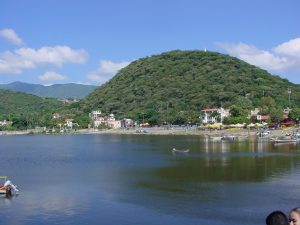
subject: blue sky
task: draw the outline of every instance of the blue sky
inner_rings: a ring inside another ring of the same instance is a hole
[[[252,1],[246,0],[125,0],[96,1],[88,0],[50,0],[28,0],[24,1],[8,0],[1,0],[0,5],[0,83],[6,83],[17,81],[45,84],[66,83],[70,82],[99,85],[111,78],[117,71],[136,59],[176,49],[185,50],[202,50],[206,49],[232,55],[265,69],[272,73],[288,79],[293,82],[300,84],[300,30],[299,26],[300,18],[300,1],[296,0],[281,1],[277,0]]]

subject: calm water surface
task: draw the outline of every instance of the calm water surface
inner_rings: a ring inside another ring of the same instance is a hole
[[[0,136],[0,175],[6,175],[20,187],[20,195],[11,199],[0,198],[0,224],[25,225],[71,224],[76,225],[92,224],[119,225],[183,225],[210,224],[214,225],[245,224],[264,224],[264,219],[271,211],[279,209],[285,212],[292,208],[300,205],[300,144],[274,145],[268,142],[249,140],[234,142],[213,142],[200,137],[185,136],[93,135],[36,135],[32,136]],[[189,154],[172,154],[171,148],[190,148]]]

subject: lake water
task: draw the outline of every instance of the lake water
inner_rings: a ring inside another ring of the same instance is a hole
[[[0,175],[7,175],[20,188],[20,195],[9,199],[0,197],[0,224],[19,225],[62,224],[83,225],[87,224],[122,225],[185,225],[208,224],[217,225],[250,224],[265,224],[264,219],[273,210],[282,210],[287,213],[292,207],[300,206],[300,144],[275,145],[269,142],[250,140],[230,142],[213,142],[200,137],[188,136],[112,135],[31,135],[26,136],[0,136]],[[172,154],[171,148],[190,148],[189,154]]]

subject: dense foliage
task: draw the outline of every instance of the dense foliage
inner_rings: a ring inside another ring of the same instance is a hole
[[[261,106],[262,97],[269,97],[275,100],[276,108],[284,108],[289,105],[288,94],[288,88],[292,89],[291,100],[292,107],[300,106],[300,89],[299,85],[292,84],[287,80],[270,74],[266,71],[233,57],[214,52],[194,51],[172,51],[165,53],[140,59],[131,63],[130,65],[123,69],[107,83],[97,89],[82,102],[81,107],[86,113],[92,110],[99,109],[106,113],[114,113],[120,117],[130,117],[140,122],[144,121],[152,124],[173,123],[181,124],[188,123],[196,123],[199,119],[200,110],[209,107],[218,107],[222,106],[228,108],[237,113],[241,114],[236,117],[241,117],[245,116],[246,111],[254,107]]]
[[[33,128],[36,126],[48,126],[52,119],[52,113],[64,106],[63,103],[55,99],[43,98],[28,94],[18,92],[14,92],[5,90],[0,90],[0,120],[7,120],[12,122],[12,129],[18,129]]]

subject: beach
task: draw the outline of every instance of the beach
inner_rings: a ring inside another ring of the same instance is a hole
[[[258,131],[255,129],[235,128],[231,129],[213,130],[215,129],[207,130],[201,130],[193,128],[182,128],[170,129],[158,128],[142,128],[120,129],[105,129],[101,130],[95,129],[83,129],[73,130],[57,133],[45,132],[41,132],[41,130],[37,130],[33,129],[21,131],[0,131],[0,135],[21,135],[44,134],[107,134],[142,135],[186,135],[205,136],[209,137],[228,136],[248,137],[252,136],[256,136]],[[293,132],[298,129],[295,127],[289,127],[287,128],[281,128],[274,130],[270,130],[270,136],[282,136]]]
[[[104,130],[84,129],[75,131],[74,133],[87,134],[124,134],[147,135],[184,135],[207,136],[225,136],[223,135],[232,136],[239,136],[243,137],[252,136],[256,136],[258,131],[255,129],[250,130],[241,128],[232,129],[214,130],[209,130],[187,129],[171,129],[151,128],[141,128],[137,129],[108,129]],[[270,136],[280,136],[288,134],[286,133],[291,133],[297,129],[294,126],[289,128],[281,128],[274,130],[270,130]]]

